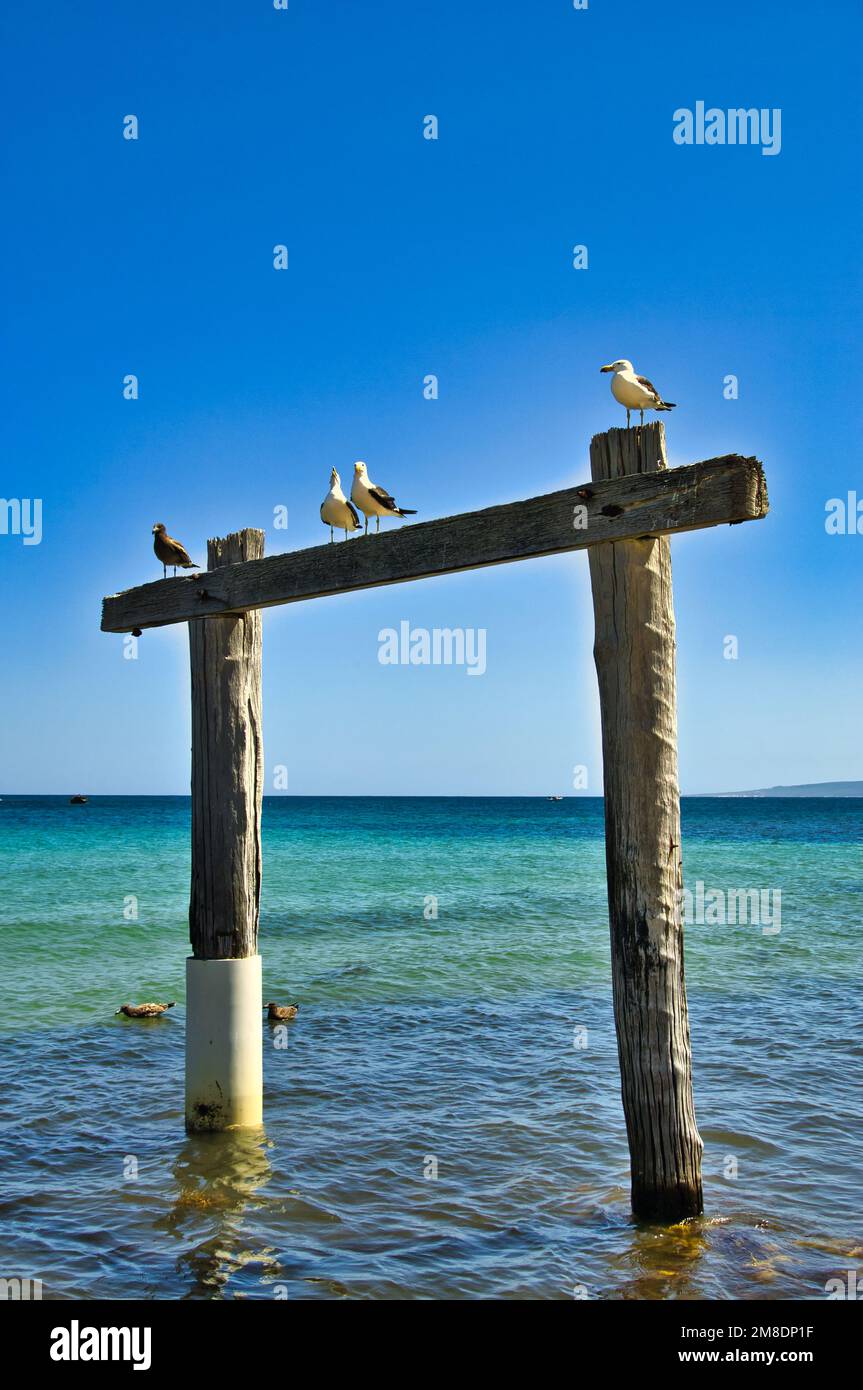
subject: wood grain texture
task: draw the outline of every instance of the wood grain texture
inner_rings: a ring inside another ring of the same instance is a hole
[[[672,1222],[702,1211],[701,1142],[694,1115],[689,1027],[684,975],[681,890],[682,870],[678,774],[674,619],[669,540],[658,536],[593,547],[589,553],[596,630],[594,651],[601,705],[607,865],[614,1004],[624,1109],[631,1157],[632,1208],[638,1217]],[[591,467],[596,480],[665,467],[664,425],[659,421],[638,432],[612,431],[591,441]]]
[[[197,618],[189,623],[192,719],[192,866],[189,923],[193,955],[199,959],[245,958],[256,954],[262,866],[261,819],[263,776],[262,723],[262,619],[259,611],[210,619]],[[264,532],[247,530],[208,542],[208,568],[216,577],[224,566],[257,561],[264,553]]]
[[[730,455],[663,472],[649,471],[614,476],[542,496],[433,521],[403,525],[389,531],[256,560],[196,575],[155,581],[103,599],[102,631],[126,632],[208,616],[253,609],[574,550],[631,537],[689,531],[715,525],[757,519],[767,512],[767,491],[762,467],[756,459]],[[643,453],[655,447],[652,425],[628,432]],[[626,430],[611,430],[604,439],[627,435]]]

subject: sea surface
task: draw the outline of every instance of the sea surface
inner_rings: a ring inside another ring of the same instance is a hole
[[[261,929],[265,998],[301,1005],[284,1048],[264,1021],[265,1130],[188,1138],[183,1129],[183,1045],[190,808],[187,798],[94,798],[82,808],[64,798],[4,796],[0,804],[0,917],[3,983],[0,1028],[0,1278],[41,1278],[44,1298],[221,1298],[790,1299],[825,1296],[825,1281],[863,1271],[860,969],[863,943],[863,800],[684,799],[684,874],[689,890],[764,889],[772,906],[763,923],[691,922],[685,940],[697,1117],[704,1141],[705,1217],[676,1226],[643,1225],[632,1220],[610,989],[601,801],[593,799],[267,798],[264,809],[264,877]],[[132,1022],[113,1013],[124,1001],[177,1000],[164,1019]]]

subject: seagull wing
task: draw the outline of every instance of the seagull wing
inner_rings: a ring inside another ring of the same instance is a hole
[[[164,537],[167,548],[171,551],[172,559],[167,563],[176,564],[177,566],[198,567],[191,560],[184,546],[179,542],[169,537]]]
[[[353,518],[355,525],[359,528],[359,517],[356,509],[351,502],[346,500],[346,504]]]
[[[636,379],[640,385],[641,385],[650,392],[651,392],[657,401],[661,401],[662,397],[653,384],[645,377],[641,376],[637,376]]]
[[[368,488],[369,493],[382,505],[388,509],[394,511],[398,510],[397,505],[393,497],[380,487],[376,485],[373,485]]]

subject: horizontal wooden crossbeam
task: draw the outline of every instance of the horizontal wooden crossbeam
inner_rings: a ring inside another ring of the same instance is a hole
[[[102,631],[120,633],[305,600],[318,597],[587,548],[600,543],[695,530],[715,525],[761,519],[769,509],[763,468],[757,459],[729,455],[670,470],[633,474],[437,520],[400,526],[393,530],[235,564],[193,576],[161,579],[103,599]]]

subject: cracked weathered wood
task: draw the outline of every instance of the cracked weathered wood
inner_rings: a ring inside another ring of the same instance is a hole
[[[199,959],[241,958],[256,955],[261,881],[261,815],[263,772],[261,674],[262,662],[262,621],[260,612],[189,621],[192,718],[192,866],[189,924],[194,956]],[[252,529],[208,542],[208,566],[216,578],[224,566],[255,561],[263,555],[264,533]]]
[[[669,540],[661,537],[628,540],[592,548],[589,553],[596,631],[594,650],[601,702],[606,847],[614,1006],[624,1110],[631,1158],[632,1207],[637,1216],[671,1222],[700,1212],[703,1206],[701,1172],[702,1142],[696,1126],[692,1089],[690,1038],[684,975],[681,905],[682,869],[677,751],[674,620]],[[593,439],[590,464],[596,481],[665,467],[664,427],[660,421],[637,431],[614,430]]]
[[[392,530],[269,557],[189,577],[161,579],[104,599],[102,631],[127,632],[207,616],[248,610],[595,546],[599,543],[650,534],[659,535],[760,518],[767,512],[767,491],[762,467],[756,459],[730,455],[660,473],[648,471],[589,483],[542,496],[438,520],[402,525]],[[643,452],[656,448],[653,424],[638,434]],[[626,431],[609,431],[608,440]]]

